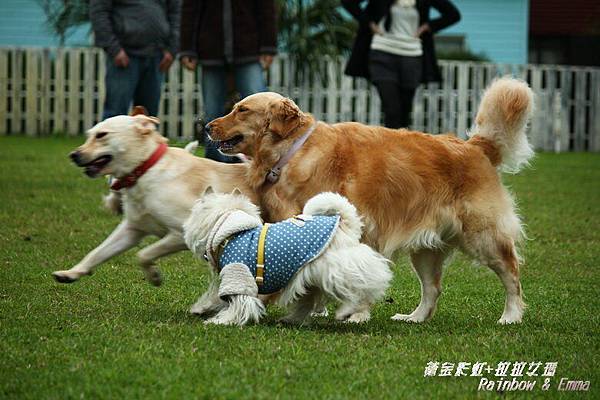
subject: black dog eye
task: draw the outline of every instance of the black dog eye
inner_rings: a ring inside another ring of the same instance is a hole
[[[248,111],[249,109],[245,107],[241,106],[242,107],[238,107],[238,112],[242,112],[241,113]]]
[[[100,132],[96,134],[96,139],[99,139],[107,135],[109,133],[107,132]]]

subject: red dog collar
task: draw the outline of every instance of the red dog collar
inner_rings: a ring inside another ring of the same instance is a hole
[[[159,161],[166,152],[168,147],[165,143],[161,143],[158,147],[149,158],[140,165],[134,169],[131,173],[121,178],[114,181],[111,186],[111,189],[117,191],[123,188],[129,188],[135,185],[140,177]]]

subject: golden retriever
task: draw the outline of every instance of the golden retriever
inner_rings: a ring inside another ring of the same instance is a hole
[[[411,314],[396,314],[393,319],[422,323],[432,317],[441,291],[442,265],[455,247],[488,266],[498,275],[506,290],[506,300],[503,313],[498,322],[504,324],[520,322],[524,311],[519,271],[519,259],[515,245],[522,236],[522,227],[511,195],[501,183],[500,170],[517,172],[533,154],[525,135],[525,129],[533,107],[533,94],[525,83],[511,78],[495,80],[484,94],[470,139],[465,141],[449,135],[436,136],[405,130],[395,130],[349,122],[329,125],[300,110],[293,101],[275,93],[257,93],[238,102],[232,112],[209,123],[206,129],[224,154],[244,153],[251,158],[247,181],[257,194],[265,220],[278,221],[299,213],[307,200],[323,191],[337,192],[345,196],[358,208],[366,224],[364,240],[388,257],[398,250],[407,251],[421,283],[421,302]],[[314,131],[283,168],[278,181],[273,184],[265,179],[268,173],[289,150],[296,139],[303,136],[312,127]]]

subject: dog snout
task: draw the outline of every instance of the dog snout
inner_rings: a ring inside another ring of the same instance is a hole
[[[69,154],[70,159],[77,165],[80,165],[81,163],[81,156],[79,151],[74,151]]]

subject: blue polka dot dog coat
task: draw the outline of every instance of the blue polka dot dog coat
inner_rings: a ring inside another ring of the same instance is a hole
[[[260,237],[263,226],[254,227],[234,234],[227,240],[221,243],[221,250],[214,261],[218,261],[217,267],[219,271],[229,264],[242,264],[246,266],[254,278],[261,275],[263,279],[258,285],[260,294],[267,294],[279,291],[284,288],[300,268],[320,256],[327,247],[337,228],[340,220],[339,215],[329,216],[314,216],[300,215],[281,222],[269,225],[266,231],[264,250],[264,270],[257,272],[257,259]]]

